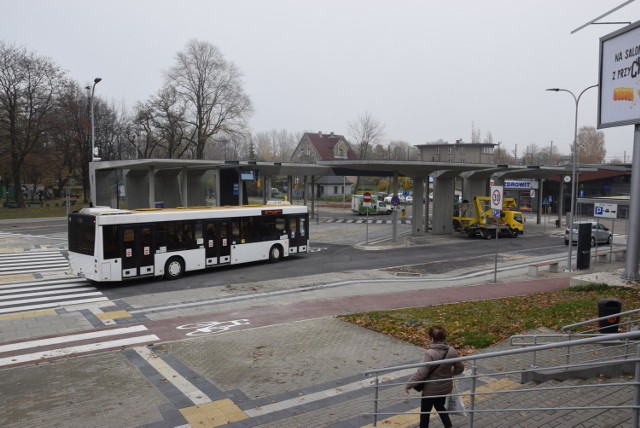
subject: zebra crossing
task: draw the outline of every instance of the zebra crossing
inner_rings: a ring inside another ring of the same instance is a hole
[[[326,223],[344,223],[363,224],[367,223],[372,224],[392,224],[393,220],[389,218],[376,218],[370,217],[367,219],[366,217],[360,218],[341,218],[335,217],[333,218],[328,218],[323,221]],[[396,221],[400,224],[404,224],[411,225],[411,219],[400,219]]]
[[[40,280],[0,284],[0,315],[21,312],[56,308],[58,307],[107,301],[108,299],[87,280],[80,278]]]
[[[97,330],[93,331],[25,341],[0,345],[0,368],[67,357],[77,355],[152,343],[159,340],[158,336],[151,334],[145,325],[136,325],[127,327]]]
[[[56,271],[62,271],[70,269],[68,261],[60,251],[56,250],[32,250],[28,251],[11,253],[0,253],[0,275],[7,275],[31,273],[38,273]]]

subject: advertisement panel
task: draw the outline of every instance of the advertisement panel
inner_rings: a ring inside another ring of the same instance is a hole
[[[640,123],[640,20],[622,29],[604,36],[600,40],[600,63],[598,113],[598,129]]]

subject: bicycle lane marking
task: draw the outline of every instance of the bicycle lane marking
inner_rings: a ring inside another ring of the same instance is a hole
[[[189,330],[185,335],[191,337],[209,335],[226,331],[237,326],[245,325],[249,325],[250,323],[248,319],[236,319],[238,320],[220,321],[203,321],[181,325],[176,328],[179,330]]]

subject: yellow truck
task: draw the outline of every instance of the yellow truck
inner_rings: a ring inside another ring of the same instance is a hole
[[[490,196],[475,196],[472,204],[465,202],[460,203],[454,210],[453,225],[455,230],[463,233],[467,233],[469,237],[495,238],[496,233],[515,238],[523,233],[524,220],[522,212],[514,210],[517,206],[515,198],[503,198],[503,208],[500,212],[500,218],[494,218],[491,206]]]

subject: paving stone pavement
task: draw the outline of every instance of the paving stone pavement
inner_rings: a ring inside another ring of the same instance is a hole
[[[308,293],[280,297],[281,305],[273,308],[274,312],[288,311],[288,305],[327,304],[309,319],[280,317],[285,321],[178,340],[162,341],[68,358],[60,358],[0,369],[0,427],[51,427],[211,427],[223,425],[233,427],[361,427],[371,424],[371,418],[362,415],[372,410],[370,380],[364,374],[367,370],[417,362],[422,357],[423,349],[336,319],[336,308],[331,303],[357,298],[352,296]],[[1,345],[18,343],[29,338],[50,338],[70,329],[80,332],[94,332],[100,313],[90,306],[82,311],[50,311],[16,319],[0,318]],[[400,384],[383,392],[387,397],[397,401],[390,407],[401,411],[409,410],[416,405],[400,397],[401,383],[410,373],[406,372],[391,373],[386,380]],[[455,286],[469,286],[458,299],[474,299],[495,286],[478,279],[456,284],[434,285],[434,291]],[[532,293],[537,285],[557,280],[558,287],[567,286],[567,274],[544,275],[540,280],[526,283]],[[393,305],[395,293],[378,293],[367,297],[367,304]],[[240,306],[231,303],[203,309],[211,314],[235,314]],[[316,234],[328,240],[333,235],[347,236],[338,225],[330,224]],[[521,426],[536,427],[551,426],[549,419],[537,415]],[[503,280],[500,284],[505,290],[522,279],[522,272],[514,272],[511,280]],[[498,417],[478,426],[506,426],[506,419]],[[415,426],[417,419],[415,415],[393,426]],[[411,282],[404,288],[398,286],[398,295],[411,292]],[[258,309],[255,304],[244,304],[243,317],[251,308]],[[372,237],[382,239],[383,233],[373,228]],[[454,421],[461,426],[466,421],[458,416]],[[432,426],[441,426],[438,418],[433,418]],[[160,318],[145,324],[161,323],[166,320]],[[580,426],[594,426],[587,420]],[[386,245],[380,241],[370,245],[382,246]]]

